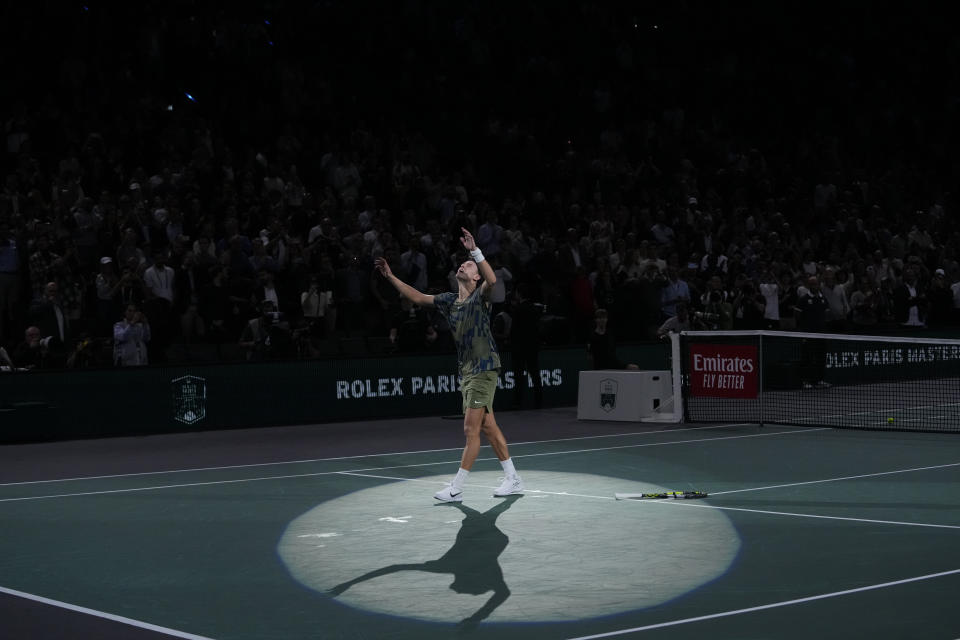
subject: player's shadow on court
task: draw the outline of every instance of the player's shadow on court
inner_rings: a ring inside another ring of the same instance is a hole
[[[419,571],[454,575],[450,588],[457,593],[479,595],[493,591],[487,602],[474,613],[460,621],[462,627],[472,627],[485,619],[509,597],[511,593],[504,580],[498,558],[509,543],[509,538],[496,525],[497,518],[508,509],[522,495],[510,495],[497,505],[482,513],[461,503],[448,503],[466,514],[453,545],[441,558],[421,563],[394,564],[372,571],[332,588],[329,593],[334,596],[340,595],[354,585],[382,576],[405,571]]]

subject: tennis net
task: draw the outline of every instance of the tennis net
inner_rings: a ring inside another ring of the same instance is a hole
[[[674,350],[673,376],[680,376],[683,402],[682,415],[687,422],[749,422],[761,424],[807,425],[847,428],[929,431],[960,431],[960,340],[825,334],[772,331],[731,331],[719,332],[683,331]]]

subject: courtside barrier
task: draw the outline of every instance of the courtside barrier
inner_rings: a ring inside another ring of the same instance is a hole
[[[101,437],[373,419],[458,414],[462,407],[454,354],[443,354],[208,364],[28,372],[0,374],[0,442],[12,442]],[[579,371],[588,366],[584,347],[543,349],[539,355],[544,407],[575,406]],[[621,357],[649,369],[669,369],[668,348],[662,343],[621,346]],[[508,353],[505,357],[494,407],[499,411],[513,409],[516,384]],[[532,388],[524,394],[525,408],[533,407]]]

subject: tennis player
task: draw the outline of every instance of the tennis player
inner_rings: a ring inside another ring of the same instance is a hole
[[[523,484],[510,457],[506,440],[495,420],[493,412],[493,401],[501,364],[490,326],[490,293],[496,277],[470,232],[462,228],[461,242],[472,258],[461,264],[456,274],[458,292],[427,295],[408,285],[395,276],[384,258],[376,258],[375,267],[406,299],[421,307],[435,307],[449,322],[456,344],[463,402],[465,445],[459,470],[449,486],[433,495],[438,500],[444,502],[462,502],[463,491],[469,473],[479,453],[481,430],[490,443],[504,470],[505,478],[493,495],[499,497],[523,493]]]

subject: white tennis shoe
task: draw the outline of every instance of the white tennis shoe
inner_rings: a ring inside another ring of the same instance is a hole
[[[493,495],[496,497],[504,497],[510,495],[523,493],[524,490],[523,483],[519,475],[514,475],[504,478],[500,486],[494,491]]]
[[[448,486],[434,494],[435,499],[442,502],[462,502],[463,498],[463,492],[462,488],[457,488],[452,486]]]

